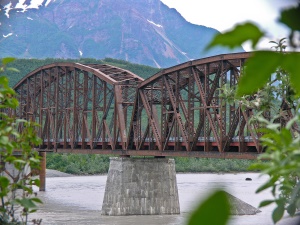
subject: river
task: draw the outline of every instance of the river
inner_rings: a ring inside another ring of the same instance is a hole
[[[177,179],[181,214],[177,215],[132,216],[101,216],[101,210],[105,187],[106,179],[106,175],[92,176],[52,177],[46,178],[46,192],[39,192],[38,196],[44,203],[37,212],[31,215],[32,218],[42,218],[45,225],[99,225],[105,224],[114,225],[151,225],[155,224],[176,225],[184,225],[191,211],[197,203],[207,197],[208,194],[217,188],[221,188],[238,198],[255,207],[258,207],[260,201],[271,198],[270,192],[264,192],[259,194],[255,194],[256,189],[267,180],[267,177],[261,177],[256,173],[220,174],[209,174],[201,173],[199,174],[177,174]],[[262,212],[255,215],[235,216],[231,218],[230,225],[273,225],[271,216],[274,205],[266,207],[260,209]],[[293,220],[289,218],[285,215],[283,220],[278,225],[294,225]],[[248,176],[253,181],[245,181]],[[218,212],[215,212],[217,217]]]

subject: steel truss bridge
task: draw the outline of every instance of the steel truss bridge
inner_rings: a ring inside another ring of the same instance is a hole
[[[255,123],[248,123],[255,110],[251,108],[245,108],[238,104],[228,104],[225,99],[221,97],[221,88],[226,84],[232,87],[236,85],[238,81],[245,62],[251,53],[236,53],[210,57],[187,62],[161,71],[145,80],[129,71],[108,65],[69,63],[56,63],[40,67],[26,75],[14,88],[17,93],[20,104],[15,113],[18,117],[37,122],[40,126],[37,131],[43,142],[37,149],[42,152],[84,153],[89,154],[115,154],[127,156],[176,156],[222,158],[254,158],[263,151],[258,139],[260,135],[257,131],[259,124]],[[292,116],[291,110],[283,107],[285,112],[281,119],[282,124],[287,122]],[[264,112],[265,118],[270,117],[270,112]]]

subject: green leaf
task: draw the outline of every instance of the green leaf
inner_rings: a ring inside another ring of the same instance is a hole
[[[29,209],[30,208],[34,208],[38,207],[36,205],[32,200],[33,199],[24,198],[22,199],[21,199],[16,200],[19,204],[25,208]]]
[[[192,214],[188,222],[188,225],[206,225],[210,224],[217,225],[226,225],[227,221],[229,220],[230,208],[226,192],[222,191],[217,191],[210,196],[210,197],[197,207],[197,208]]]
[[[2,63],[5,65],[9,63],[14,61],[16,59],[12,57],[7,57],[2,59]]]
[[[28,121],[24,119],[16,119],[16,123],[27,123]]]
[[[291,144],[293,140],[293,138],[290,131],[285,128],[282,128],[281,133],[281,138],[282,144],[283,144],[287,146]]]
[[[283,216],[284,212],[284,208],[283,204],[279,204],[274,210],[272,214],[272,218],[274,223],[277,223]]]
[[[38,179],[34,179],[30,181],[30,185],[35,185],[39,187],[40,185],[40,180]]]
[[[292,204],[290,204],[287,208],[287,212],[288,212],[290,216],[294,216],[294,215],[296,211],[296,204],[294,203]]]
[[[40,200],[42,199],[36,198],[31,198],[32,201],[38,203],[42,204],[44,203]]]
[[[10,67],[5,69],[12,72],[15,72],[19,73],[20,71],[19,70],[15,68]]]
[[[1,135],[0,140],[1,145],[7,145],[9,142],[9,138],[6,136],[2,136]]]
[[[299,6],[292,8],[286,9],[281,11],[281,16],[279,20],[279,22],[280,22],[286,25],[290,28],[295,31],[296,30],[300,31],[300,22],[299,24],[300,18],[300,4],[297,5]]]
[[[230,48],[240,47],[243,43],[249,40],[253,41],[252,42],[252,48],[256,48],[255,47],[258,42],[260,38],[264,36],[264,34],[257,26],[252,23],[247,23],[237,25],[234,29],[223,34],[220,34],[216,35],[206,49],[210,49],[214,46],[220,45],[229,47]]]
[[[271,179],[272,180],[270,180],[261,186],[256,190],[256,193],[258,193],[268,188],[273,186],[275,182],[275,181]]]
[[[298,95],[300,95],[300,62],[300,53],[298,52],[291,52],[293,53],[288,53],[284,55],[282,63],[282,67],[289,73],[292,86]]]
[[[0,176],[0,185],[1,189],[3,189],[7,188],[10,182],[8,178],[3,176]]]
[[[252,94],[265,85],[271,76],[276,70],[280,65],[282,58],[282,54],[277,52],[267,51],[258,51],[253,54],[253,56],[249,58],[245,64],[245,69],[238,83],[237,96],[240,97],[244,95],[250,95]]]
[[[271,130],[277,131],[277,130],[281,125],[282,124],[272,123],[274,124],[270,123],[272,124],[268,124],[266,127]]]
[[[275,200],[265,200],[260,203],[259,208],[262,207],[269,205],[275,202],[273,201]]]
[[[16,158],[13,163],[26,164],[26,161],[19,159]]]
[[[295,123],[299,120],[298,117],[293,117],[291,120],[290,119],[286,125],[286,129],[289,129],[287,130],[291,129],[291,128],[293,125]]]

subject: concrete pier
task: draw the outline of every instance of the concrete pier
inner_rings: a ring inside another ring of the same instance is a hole
[[[174,159],[160,158],[148,158],[144,159],[140,158],[110,158],[110,165],[106,185],[102,208],[102,214],[105,215],[119,216],[124,215],[149,215],[172,214],[179,214],[180,210],[177,185]]]

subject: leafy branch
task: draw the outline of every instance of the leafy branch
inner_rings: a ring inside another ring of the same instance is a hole
[[[15,96],[16,95],[13,89],[9,87],[7,78],[1,75],[0,80],[0,119],[0,170],[1,174],[0,179],[0,224],[28,224],[28,214],[36,211],[38,204],[42,203],[40,199],[36,197],[36,194],[33,190],[33,186],[39,186],[39,179],[34,178],[32,175],[32,171],[40,169],[39,168],[40,161],[39,160],[38,152],[33,151],[33,146],[39,145],[41,140],[36,135],[36,124],[29,121],[14,118],[13,111],[16,110],[19,104]],[[7,63],[12,62],[13,58],[6,58],[2,60],[1,72],[5,71]],[[33,224],[40,224],[42,220],[34,220]],[[22,131],[19,133],[19,127],[22,127]]]

